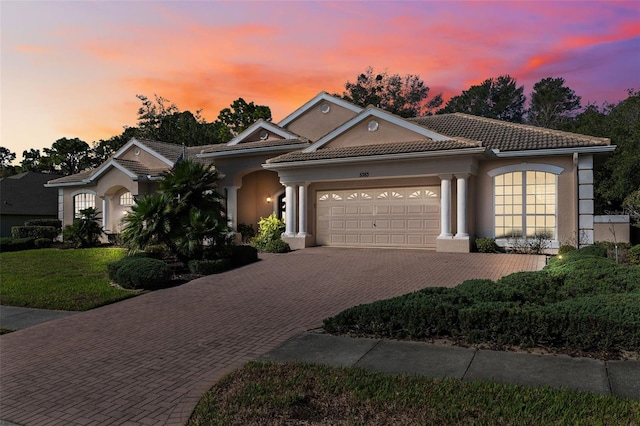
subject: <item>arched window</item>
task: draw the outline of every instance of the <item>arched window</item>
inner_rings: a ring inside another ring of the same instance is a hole
[[[494,230],[496,238],[544,236],[549,239],[556,239],[557,233],[557,174],[538,170],[527,170],[503,173],[494,176],[494,209],[495,215]]]
[[[121,207],[122,206],[132,206],[136,203],[135,202],[134,198],[131,192],[128,191],[120,195],[120,199],[119,199]]]
[[[95,193],[82,192],[77,194],[73,196],[73,204],[74,218],[81,217],[80,211],[89,208],[95,208]]]

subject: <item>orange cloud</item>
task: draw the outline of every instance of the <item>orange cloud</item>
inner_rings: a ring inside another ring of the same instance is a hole
[[[16,45],[14,48],[15,51],[23,53],[42,53],[47,51],[47,49],[41,46],[37,45],[30,45],[22,44],[20,45]]]

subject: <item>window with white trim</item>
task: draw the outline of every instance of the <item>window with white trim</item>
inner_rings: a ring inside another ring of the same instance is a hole
[[[543,171],[515,171],[494,176],[494,230],[496,238],[503,238],[524,236],[529,237],[545,235],[550,239],[556,239],[557,213],[557,178],[555,174]]]
[[[134,198],[131,192],[128,191],[120,195],[119,201],[121,206],[133,206],[135,202]]]
[[[81,217],[80,211],[89,208],[95,208],[95,194],[91,193],[78,193],[73,198],[73,204],[74,218]]]

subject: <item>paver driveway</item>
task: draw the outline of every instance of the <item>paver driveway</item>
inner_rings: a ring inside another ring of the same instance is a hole
[[[353,305],[401,294],[428,286],[453,286],[468,278],[498,278],[514,271],[540,269],[545,262],[542,256],[437,253],[418,250],[312,248],[283,255],[263,255],[262,261],[227,273],[205,277],[177,287],[156,292],[2,336],[0,342],[0,418],[24,425],[87,424],[184,424],[203,393],[225,374],[277,346],[293,335],[321,325],[322,319]]]

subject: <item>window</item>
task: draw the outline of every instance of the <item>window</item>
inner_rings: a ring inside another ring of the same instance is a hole
[[[515,236],[522,236],[531,237],[537,235],[545,235],[552,239],[556,239],[557,193],[557,178],[555,174],[542,171],[515,171],[494,176],[495,238],[505,238]]]
[[[73,197],[73,201],[74,217],[76,218],[81,216],[80,211],[89,208],[95,208],[95,194],[91,193],[79,193]]]
[[[133,195],[129,192],[124,192],[120,197],[120,205],[123,206],[132,206],[136,203],[135,202]]]

